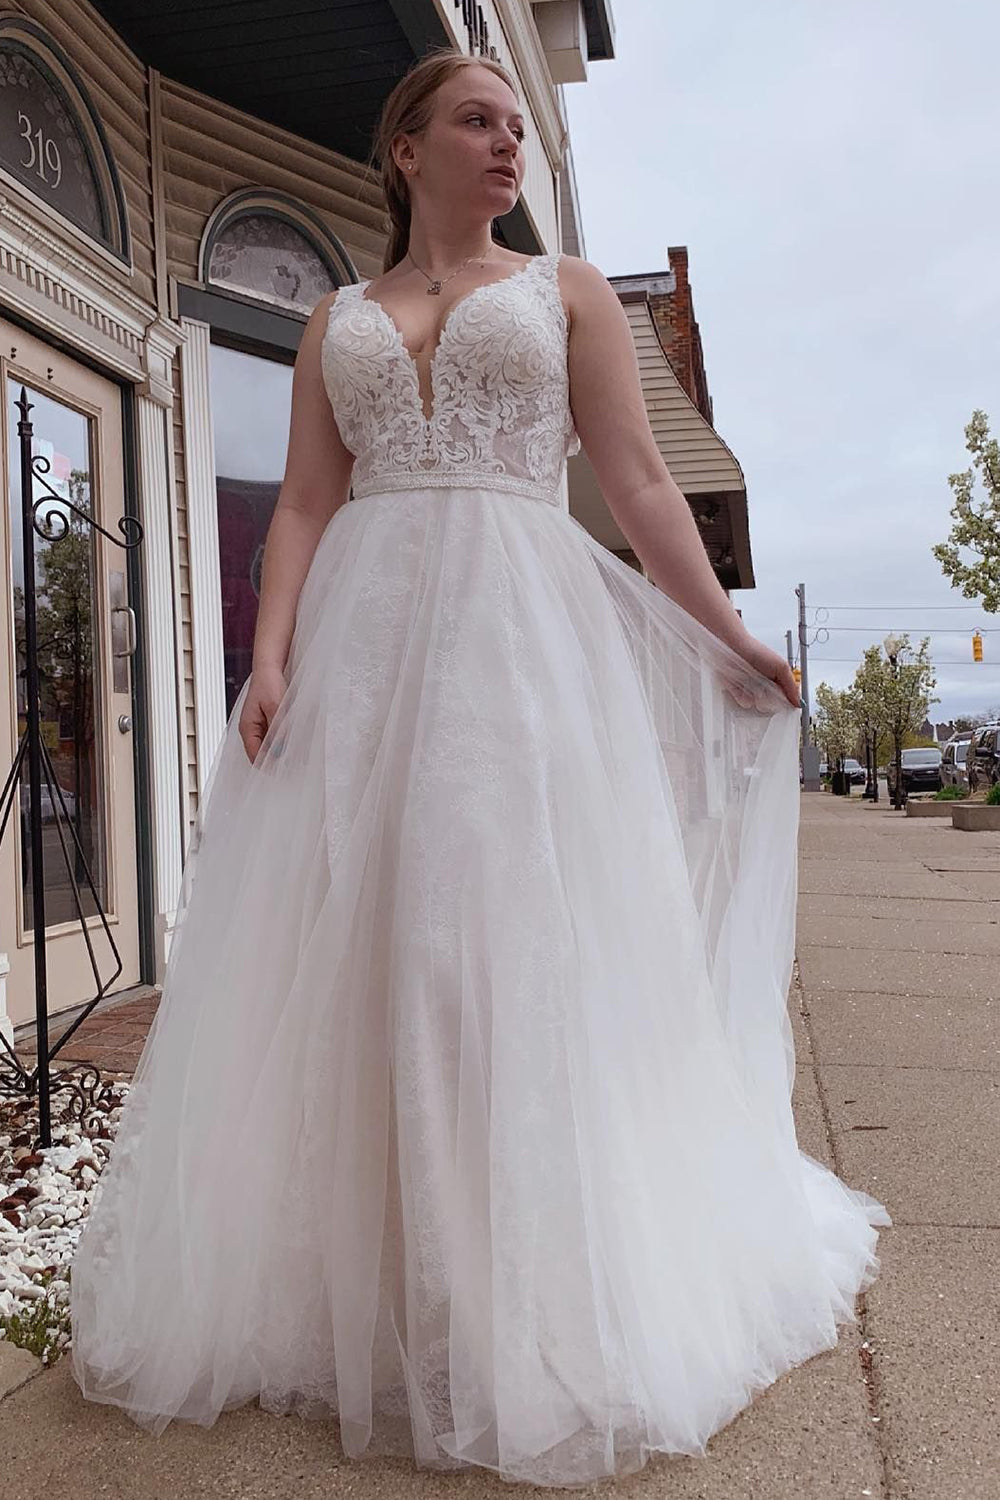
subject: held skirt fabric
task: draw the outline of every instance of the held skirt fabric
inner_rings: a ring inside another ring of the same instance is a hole
[[[341,506],[323,534],[299,600],[284,698],[253,765],[237,733],[243,688],[216,756],[192,842],[162,996],[72,1268],[72,1369],[84,1397],[117,1405],[155,1434],[175,1419],[203,1424],[255,1398],[267,1412],[334,1418],[345,1454],[406,1453],[426,1467],[486,1466],[508,1479],[567,1486],[637,1469],[654,1450],[704,1456],[708,1439],[788,1368],[831,1346],[878,1269],[876,1226],[892,1222],[882,1205],[798,1150],[790,1102],[795,1060],[785,998],[792,968],[796,877],[798,715],[779,691],[558,507],[511,495],[439,489],[374,495]]]

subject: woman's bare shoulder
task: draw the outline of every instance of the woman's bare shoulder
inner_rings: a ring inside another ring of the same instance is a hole
[[[610,284],[604,274],[598,267],[588,260],[563,252],[559,258],[560,277],[565,281],[567,288],[575,287],[582,291],[604,288],[611,290]]]
[[[602,271],[590,261],[568,254],[561,254],[559,261],[559,279],[561,292],[572,322],[590,312],[610,309],[621,310],[616,293]]]

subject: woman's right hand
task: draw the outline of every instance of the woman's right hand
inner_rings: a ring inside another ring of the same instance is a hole
[[[238,726],[238,731],[249,759],[254,763],[263,740],[274,718],[278,705],[287,689],[287,684],[283,671],[276,666],[259,666],[252,671]]]

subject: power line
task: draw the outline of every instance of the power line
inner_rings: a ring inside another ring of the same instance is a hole
[[[982,610],[982,605],[971,603],[960,605],[928,605],[908,604],[887,606],[873,605],[809,605],[813,609],[860,610],[875,610],[879,612],[898,611],[902,612],[922,610],[938,610],[975,609]]]
[[[951,634],[967,636],[972,632],[984,635],[1000,632],[1000,627],[984,627],[971,624],[966,627],[932,627],[921,632],[930,635]],[[810,628],[831,631],[861,633],[869,633],[888,629],[888,627],[871,625],[861,626],[843,626],[829,625],[824,622],[813,621]],[[916,626],[909,629],[915,630]]]
[[[821,658],[811,654],[810,659],[813,664],[844,663],[860,666],[861,664],[857,657],[845,658]],[[942,668],[963,667],[967,664],[956,661],[942,661],[938,659],[934,659],[931,664],[935,672]],[[969,666],[974,667],[977,672],[984,668],[1000,668],[1000,662],[969,662]]]

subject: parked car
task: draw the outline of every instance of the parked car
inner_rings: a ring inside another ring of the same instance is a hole
[[[843,767],[844,771],[848,774],[852,785],[862,784],[863,786],[867,781],[867,774],[865,769],[857,759],[852,757],[844,758]]]
[[[954,786],[967,790],[969,785],[967,771],[967,753],[973,737],[972,732],[952,736],[945,744],[942,751],[942,782],[944,786]]]
[[[40,791],[41,820],[43,824],[55,821],[57,809],[47,783],[43,780]],[[27,821],[30,805],[30,788],[25,777],[20,784],[20,797],[22,816]],[[71,820],[75,815],[75,793],[62,787],[62,801]],[[63,816],[61,806],[58,813]]]
[[[975,729],[967,755],[967,775],[971,792],[985,791],[1000,780],[1000,725],[988,724]]]
[[[942,787],[942,749],[933,747],[917,747],[902,750],[901,761],[902,776],[901,795],[904,801],[911,792],[936,791]],[[890,799],[895,800],[896,792],[896,766],[894,760],[889,763],[887,770],[887,790]]]

